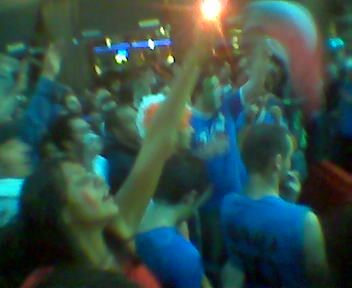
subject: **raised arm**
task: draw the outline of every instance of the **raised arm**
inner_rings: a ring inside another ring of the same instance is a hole
[[[253,40],[249,40],[254,47],[249,54],[249,58],[250,60],[248,69],[249,79],[241,88],[242,95],[242,101],[245,103],[252,103],[253,99],[265,92],[264,86],[268,70],[269,60],[270,51],[269,40],[262,37],[256,36],[259,37]]]
[[[61,58],[57,46],[52,44],[48,49],[45,57],[41,74],[34,94],[24,116],[24,128],[22,134],[23,137],[26,142],[32,145],[36,145],[47,131],[50,121],[57,115],[57,108],[54,97],[59,89],[59,85],[55,81],[61,67]]]
[[[203,52],[206,46],[203,40],[200,37],[194,44],[185,59],[181,68],[177,73],[173,83],[169,97],[163,103],[153,119],[142,145],[134,166],[131,172],[116,197],[116,201],[120,209],[120,216],[115,225],[124,238],[129,238],[134,235],[146,208],[155,191],[157,184],[165,162],[174,150],[177,132],[179,126],[184,113],[185,105],[190,98],[200,73],[201,64],[205,54]]]

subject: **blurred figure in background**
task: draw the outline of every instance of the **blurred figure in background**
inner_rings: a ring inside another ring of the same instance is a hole
[[[24,180],[32,172],[33,166],[30,155],[31,151],[29,145],[25,144],[19,137],[18,130],[16,126],[12,123],[8,123],[6,124],[0,124],[0,227],[1,227],[8,223],[17,214],[18,208],[18,201]]]
[[[352,156],[352,58],[350,58],[345,62],[344,71],[345,75],[344,76],[342,84],[339,91],[340,96],[338,102],[335,112],[336,114],[336,124],[337,138],[335,143],[335,147],[333,147],[334,154],[333,161],[346,170],[352,173],[352,166],[351,162]]]
[[[81,118],[74,115],[68,115],[57,118],[56,120],[50,128],[48,137],[55,146],[57,150],[70,159],[76,161],[85,167],[87,170],[100,176],[108,182],[108,163],[106,159],[100,155],[103,150],[103,143],[100,136],[93,132],[89,123]]]

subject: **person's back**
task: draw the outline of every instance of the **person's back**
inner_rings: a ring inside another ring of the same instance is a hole
[[[181,235],[179,233],[175,227],[159,227],[146,232],[138,234],[136,237],[136,242],[137,252],[144,262],[158,278],[165,287],[199,287],[204,273],[201,257],[197,249],[193,246],[191,242],[187,240]]]
[[[239,261],[246,271],[246,287],[305,287],[303,248],[304,224],[305,218],[310,210],[306,207],[287,202],[279,197],[272,196],[268,196],[255,200],[245,196],[241,196],[233,194],[225,197],[222,208],[222,217],[225,236],[229,249],[236,251],[232,256],[234,261]]]

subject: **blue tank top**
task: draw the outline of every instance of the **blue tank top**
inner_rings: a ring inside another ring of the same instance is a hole
[[[167,287],[182,288],[201,288],[202,284],[201,284],[204,273],[201,257],[197,249],[192,244],[179,234],[176,228],[172,227],[161,227],[143,233],[137,234],[135,240],[137,252],[143,261],[159,280],[163,286]]]
[[[304,221],[307,214],[310,210],[303,206],[287,202],[280,198],[271,196],[267,196],[259,200],[254,200],[242,195],[230,194],[223,201],[221,214],[223,231],[228,253],[233,264],[239,267],[244,271],[246,278],[246,288],[282,287],[289,288],[303,288],[307,286],[304,274],[303,243],[304,225]]]

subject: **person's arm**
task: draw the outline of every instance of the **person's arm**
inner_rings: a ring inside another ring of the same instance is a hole
[[[163,103],[153,119],[146,136],[143,141],[140,151],[130,174],[117,194],[115,199],[120,209],[119,217],[114,224],[114,226],[124,238],[129,238],[134,235],[146,208],[155,190],[164,165],[166,160],[173,152],[178,128],[183,116],[186,103],[190,98],[200,73],[201,60],[204,56],[202,52],[206,46],[202,41],[197,41],[187,55],[181,68],[177,73],[171,89],[170,95]]]
[[[187,240],[189,241],[190,239],[190,237],[188,225],[187,221],[184,221],[180,223],[177,228],[178,228],[178,232]]]
[[[251,45],[253,46],[252,50],[249,54],[250,61],[248,65],[248,74],[249,78],[247,82],[242,86],[234,94],[224,97],[222,108],[229,111],[234,119],[237,120],[241,112],[243,113],[249,109],[253,106],[255,99],[261,95],[265,92],[265,83],[266,77],[268,70],[270,50],[268,43],[268,40],[257,36],[257,38],[249,38],[252,43]]]
[[[241,267],[235,265],[229,261],[223,266],[221,277],[222,279],[222,287],[225,288],[242,288],[244,284],[245,279],[245,275]]]
[[[22,135],[25,141],[30,144],[36,145],[47,131],[50,122],[57,113],[57,108],[54,97],[59,88],[57,83],[54,82],[61,68],[61,58],[58,49],[55,45],[51,45],[48,49],[45,58],[41,75],[34,95],[25,113],[24,120],[24,127]]]
[[[276,41],[272,39],[257,35],[249,35],[247,40],[250,46],[253,47],[248,58],[251,59],[249,66],[249,79],[242,87],[242,98],[243,104],[247,103],[251,103],[257,96],[265,92],[265,81],[269,72],[270,58],[273,55],[286,59],[286,53],[282,46]]]
[[[308,279],[311,285],[310,287],[315,287],[319,288],[326,287],[333,287],[331,284],[331,277],[328,265],[326,253],[325,249],[324,238],[322,231],[321,226],[317,217],[313,212],[309,212],[305,219],[304,228],[304,256],[305,262],[304,264]]]
[[[211,288],[213,287],[209,279],[204,275],[203,274],[202,283],[202,288]]]

